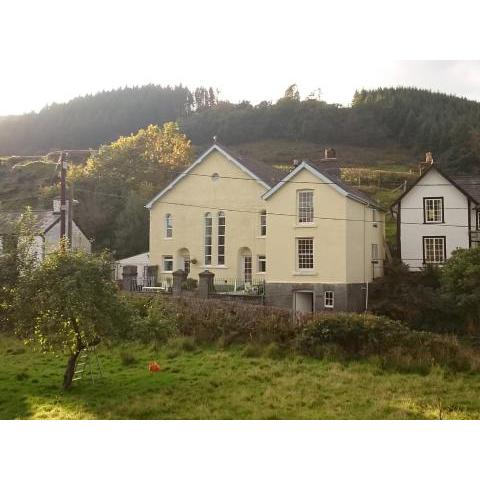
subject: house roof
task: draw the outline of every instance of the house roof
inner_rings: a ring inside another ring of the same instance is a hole
[[[274,185],[283,174],[281,171],[261,162],[241,156],[230,151],[225,147],[216,143],[206,151],[183,172],[179,175],[168,185],[153,198],[145,207],[150,209],[154,204],[159,199],[170,190],[192,170],[208,156],[211,152],[216,151],[220,152],[229,160],[262,186],[267,189]]]
[[[385,210],[381,206],[366,194],[349,185],[344,182],[337,176],[332,174],[331,169],[324,169],[322,166],[312,162],[306,161],[302,161],[298,166],[283,178],[272,188],[263,195],[263,199],[267,199],[281,188],[303,169],[305,169],[317,177],[321,181],[318,183],[324,183],[330,185],[341,194],[358,202],[380,210]]]
[[[37,234],[41,234],[45,233],[58,222],[60,221],[60,215],[55,214],[51,211],[46,211],[41,210],[32,212],[34,219],[34,228]],[[9,211],[0,212],[0,234],[10,234],[15,232],[16,225],[24,212]]]
[[[392,207],[396,205],[416,186],[430,171],[435,170],[449,182],[453,185],[467,197],[475,203],[480,204],[480,176],[450,176],[443,172],[436,164],[432,164],[426,168],[414,183],[408,187],[404,193],[391,205]]]

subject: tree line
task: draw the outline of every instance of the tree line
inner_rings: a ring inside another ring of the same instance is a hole
[[[283,97],[274,103],[265,101],[255,105],[245,101],[238,103],[218,100],[218,92],[211,88],[200,87],[192,91],[181,85],[170,87],[149,85],[141,87],[125,88],[77,98],[65,104],[53,104],[36,113],[17,116],[0,117],[0,155],[45,153],[53,149],[80,149],[95,148],[152,124],[161,125],[166,122],[177,121],[195,145],[208,145],[214,136],[227,145],[279,138],[328,144],[342,144],[369,147],[403,146],[420,153],[431,150],[439,162],[452,171],[472,172],[479,170],[480,148],[480,103],[449,95],[413,88],[385,88],[356,91],[349,107],[323,102],[319,93],[309,95],[302,100],[296,85],[288,87]]]

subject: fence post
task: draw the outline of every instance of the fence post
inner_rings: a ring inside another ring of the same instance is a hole
[[[128,291],[132,291],[136,290],[137,270],[137,265],[126,265],[123,267],[122,278],[122,283],[123,289]]]
[[[204,298],[208,298],[209,294],[214,291],[214,278],[215,274],[207,270],[199,273],[199,292],[200,296]]]
[[[175,296],[179,296],[181,295],[182,287],[183,282],[187,279],[187,273],[180,269],[175,271],[172,274],[173,278],[172,293]]]

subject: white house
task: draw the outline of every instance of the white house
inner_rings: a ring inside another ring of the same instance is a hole
[[[129,257],[117,260],[115,263],[115,280],[123,280],[123,268],[126,266],[135,266],[137,269],[137,275],[136,280],[138,285],[147,285],[148,281],[148,267],[150,264],[150,257],[149,252],[145,252]]]
[[[449,176],[434,164],[431,154],[427,154],[427,166],[419,178],[392,206],[397,215],[397,243],[399,247],[399,255],[403,263],[407,264],[411,270],[419,270],[427,264],[441,264],[450,257],[453,251],[459,248],[469,248],[480,243],[480,218],[479,214],[480,198],[480,177],[470,176]]]
[[[58,201],[54,199],[53,210],[33,210],[35,234],[34,243],[33,247],[38,260],[42,261],[48,253],[50,253],[58,248],[60,241],[60,211]],[[4,211],[0,213],[0,250],[3,250],[4,238],[15,233],[15,226],[23,212],[8,211]],[[91,242],[82,231],[76,223],[72,219],[72,249],[91,253]]]

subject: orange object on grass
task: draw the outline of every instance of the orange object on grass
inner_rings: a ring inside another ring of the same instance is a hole
[[[148,368],[150,372],[159,372],[160,370],[160,366],[157,362],[153,361],[149,363]]]

